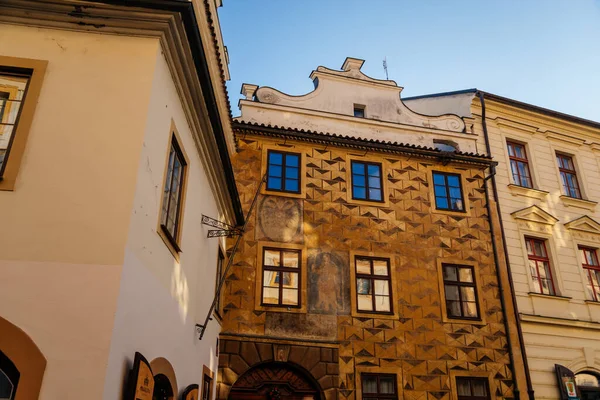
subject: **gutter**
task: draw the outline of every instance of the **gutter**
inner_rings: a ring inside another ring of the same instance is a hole
[[[225,177],[227,189],[232,203],[236,225],[240,226],[244,225],[245,218],[235,180],[234,174],[221,120],[214,90],[198,24],[194,11],[192,2],[188,0],[93,0],[94,2],[121,6],[144,8],[178,13],[181,17],[190,47],[196,71],[201,87],[218,150]]]
[[[491,178],[494,202],[496,202],[496,210],[499,222],[499,227],[501,234],[510,290],[514,310],[520,349],[522,354],[529,400],[535,400],[534,392],[533,388],[528,364],[528,360],[524,343],[522,330],[512,275],[502,217],[501,209],[498,198],[497,184],[495,178],[495,165],[490,167],[492,172],[486,179]],[[501,301],[504,309],[504,299],[498,261],[498,257],[493,226],[493,220],[491,216],[489,201],[485,202],[488,209],[488,216],[490,224],[494,254],[494,258],[496,262]],[[486,112],[484,95],[488,94],[481,91],[477,91],[477,95],[480,101],[482,109],[482,124],[487,154],[491,158],[491,151],[486,121]],[[515,384],[515,398],[519,400],[518,381],[515,374],[515,369],[512,350],[510,334],[508,330],[508,323],[505,315],[505,324],[507,331],[507,341],[509,348],[509,353],[511,360],[511,370]],[[486,200],[488,199],[488,187],[486,182],[485,187]]]

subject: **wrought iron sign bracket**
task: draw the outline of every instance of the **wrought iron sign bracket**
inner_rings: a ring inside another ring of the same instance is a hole
[[[209,230],[207,236],[208,238],[221,237],[232,237],[241,235],[242,233],[241,229],[232,226],[228,224],[202,214],[201,224],[209,226],[214,227],[219,229],[214,229]]]

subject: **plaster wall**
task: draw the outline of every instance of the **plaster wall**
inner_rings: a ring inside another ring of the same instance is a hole
[[[600,231],[588,226],[569,229],[565,224],[583,217],[600,221],[600,209],[594,204],[600,200],[600,167],[598,155],[599,131],[488,101],[486,105],[487,122],[492,155],[499,164],[496,177],[513,281],[523,328],[526,347],[536,398],[543,399],[559,399],[554,372],[554,363],[562,364],[576,372],[587,369],[597,371],[600,360],[600,305],[590,300],[578,245],[600,248]],[[558,297],[533,294],[534,288],[529,268],[524,240],[525,235],[546,240]],[[522,189],[513,186],[506,144],[507,139],[525,144],[535,190]],[[557,151],[572,155],[576,165],[578,178],[585,202],[572,201],[564,197],[555,152]],[[514,213],[536,205],[558,220],[538,218],[538,222],[519,218]],[[480,101],[474,100],[473,105],[475,131],[483,141]]]
[[[14,191],[0,192],[0,277],[0,315],[25,331],[48,359],[39,399],[79,399],[84,392],[89,399],[99,399],[102,391],[121,271],[142,141],[158,42],[152,39],[105,35],[0,24],[0,54],[15,57],[48,60],[48,65]]]
[[[165,357],[175,369],[179,393],[191,383],[201,384],[203,364],[216,372],[216,338],[220,328],[216,319],[212,320],[202,341],[198,340],[195,324],[203,322],[214,295],[219,239],[207,239],[207,230],[201,223],[202,214],[219,219],[217,207],[174,83],[171,77],[167,63],[159,51],[153,63],[156,67],[152,82],[152,88],[141,155],[137,168],[137,179],[128,235],[125,258],[105,384],[104,399],[120,398],[123,380],[132,365],[135,351],[139,351],[150,361],[158,357]],[[157,232],[166,160],[170,146],[172,121],[178,132],[179,142],[188,159],[187,185],[182,224],[179,262],[175,259]]]

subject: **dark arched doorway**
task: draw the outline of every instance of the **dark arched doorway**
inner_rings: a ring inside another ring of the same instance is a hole
[[[252,368],[239,377],[231,389],[228,400],[318,400],[322,399],[320,388],[311,376],[300,368],[287,363],[268,363],[256,366]]]
[[[174,392],[170,382],[167,376],[161,373],[154,375],[154,383],[153,400],[173,400]]]
[[[600,400],[600,380],[598,374],[594,372],[588,371],[582,371],[582,372],[575,374],[575,379],[578,389],[580,393],[581,400]]]

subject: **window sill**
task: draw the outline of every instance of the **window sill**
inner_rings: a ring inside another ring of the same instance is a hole
[[[560,198],[565,206],[570,207],[576,207],[592,211],[594,211],[596,206],[598,202],[570,197],[565,195],[561,195]]]
[[[476,319],[471,319],[455,318],[449,317],[444,314],[443,317],[443,322],[448,323],[464,324],[479,325],[486,325],[486,322],[484,318]]]
[[[508,187],[513,196],[520,196],[532,198],[542,200],[547,196],[549,192],[537,189],[525,187],[513,184],[509,184]]]
[[[273,196],[286,197],[291,198],[302,199],[306,198],[304,187],[303,187],[301,192],[300,193],[296,192],[291,192],[272,190],[267,189],[265,185],[261,190],[261,194],[268,196]]]
[[[572,298],[573,297],[562,296],[556,295],[542,294],[534,292],[530,292],[527,294],[533,297],[537,297],[547,299],[553,299],[565,301],[569,302]]]
[[[589,300],[585,300],[585,303],[591,305],[600,306],[600,301]]]
[[[171,236],[162,225],[159,225],[157,232],[177,262],[179,262],[179,258],[181,250],[177,243],[173,240]]]

